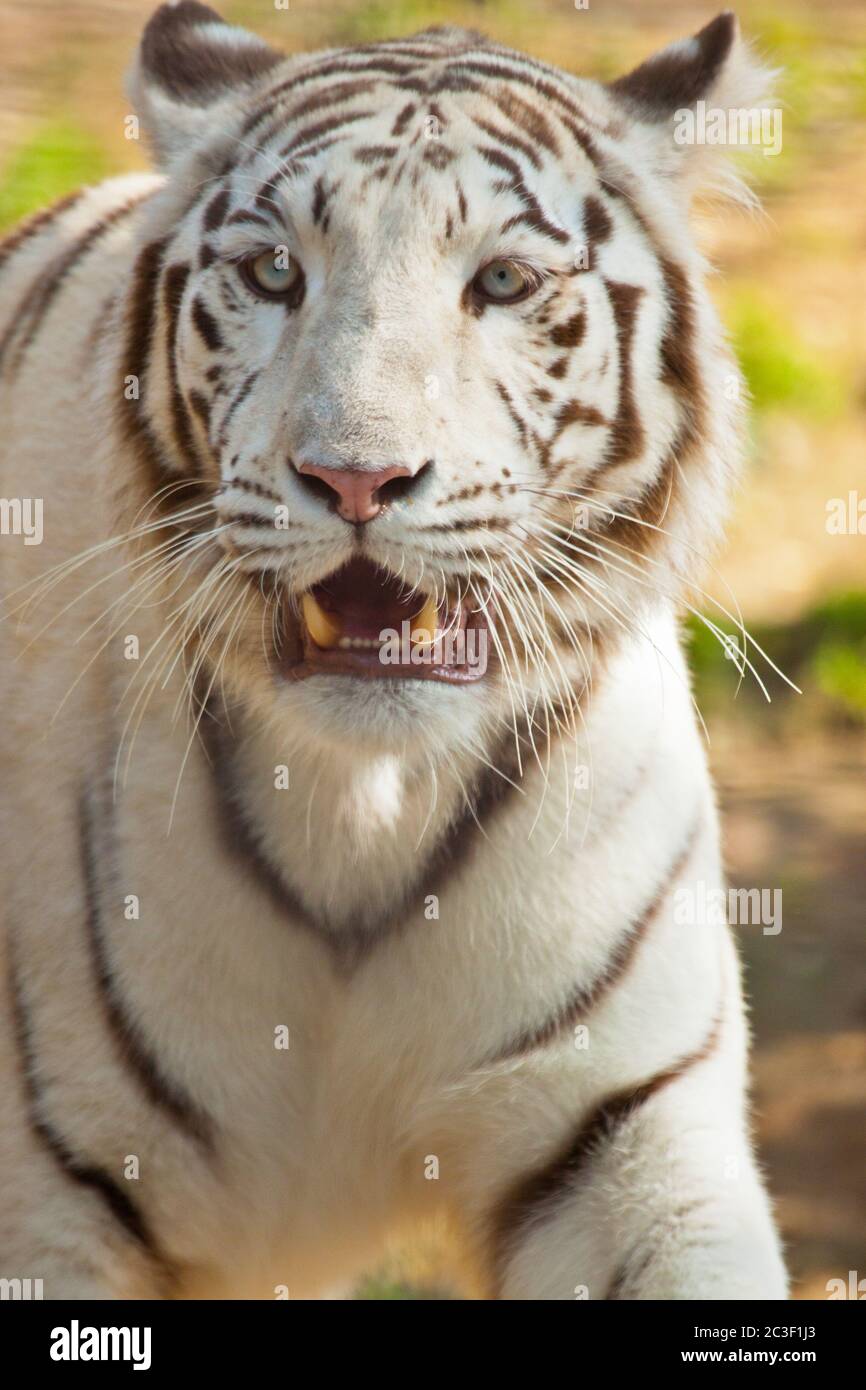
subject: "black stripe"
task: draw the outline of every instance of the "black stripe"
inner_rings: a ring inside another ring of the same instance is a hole
[[[246,527],[270,531],[274,530],[274,516],[263,516],[259,514],[246,512],[231,512],[229,516],[233,527]]]
[[[150,361],[156,317],[156,301],[160,272],[168,240],[160,240],[148,244],[141,250],[133,268],[127,315],[125,342],[121,356],[117,394],[117,416],[123,436],[132,448],[147,478],[149,495],[155,495],[176,473],[169,465],[164,453],[146,418],[144,410],[145,387]],[[138,379],[138,397],[127,399],[125,392],[125,379],[130,376]]]
[[[595,253],[597,246],[605,242],[610,238],[613,228],[613,223],[602,201],[594,195],[588,195],[584,201],[584,229],[590,254],[589,259],[589,269],[596,270],[597,266]]]
[[[554,131],[544,114],[531,103],[524,100],[513,91],[507,93],[493,92],[486,94],[504,116],[517,126],[556,158],[561,157],[561,150]]]
[[[166,338],[165,347],[170,387],[170,415],[175,446],[182,462],[193,472],[199,472],[200,463],[190,416],[179,381],[177,344],[180,318],[180,307],[190,274],[190,266],[184,263],[174,263],[165,270],[163,282],[163,301],[166,317]]]
[[[310,125],[295,133],[289,143],[280,149],[279,156],[282,160],[302,157],[300,153],[305,146],[319,143],[324,136],[329,136],[346,126],[370,118],[375,112],[366,109],[334,115]]]
[[[317,92],[299,102],[283,115],[280,122],[283,127],[292,125],[304,116],[319,112],[353,99],[358,96],[370,94],[376,82],[363,78],[350,81],[339,82],[328,86],[325,90]]]
[[[425,163],[440,171],[447,167],[455,159],[455,153],[438,141],[428,141],[425,146],[422,157]]]
[[[308,161],[334,146],[346,141],[348,133],[342,135],[338,134],[300,147],[286,160],[279,166],[278,175],[283,183],[307,173],[308,167]]]
[[[208,1153],[213,1153],[213,1122],[178,1084],[165,1076],[141,1030],[126,1008],[112,971],[103,929],[97,867],[96,827],[93,795],[85,790],[79,802],[79,835],[85,902],[85,918],[87,942],[102,1009],[118,1055],[151,1103],[165,1113]],[[101,852],[113,878],[115,868],[107,827],[101,828]],[[122,897],[117,891],[118,910]]]
[[[427,83],[415,77],[406,77],[393,80],[388,85],[393,88],[405,92],[410,92],[419,97],[428,97],[431,93],[431,89]]]
[[[669,318],[661,346],[662,380],[679,394],[693,421],[695,432],[699,431],[705,407],[695,345],[697,333],[694,299],[687,273],[684,268],[659,252],[659,263],[662,271],[669,308]]]
[[[426,527],[427,531],[444,533],[456,531],[461,532],[474,529],[484,532],[497,531],[512,531],[512,520],[507,517],[498,517],[494,515],[478,519],[455,519],[445,523],[430,524]]]
[[[227,440],[228,427],[236,411],[247,397],[253,388],[260,374],[259,369],[254,369],[246,378],[229,404],[219,427],[219,439],[220,447],[224,447]]]
[[[223,349],[224,343],[218,323],[200,298],[196,296],[193,301],[192,310],[192,320],[196,329],[211,353]]]
[[[311,218],[314,225],[318,225],[323,215],[329,194],[326,192],[323,178],[321,176],[315,181],[313,192],[313,201],[311,207]]]
[[[81,200],[84,190],[80,190],[65,197],[50,207],[41,211],[23,222],[11,231],[0,243],[0,267],[11,257],[34,237],[49,229],[67,210]]]
[[[644,449],[645,432],[634,394],[633,366],[632,353],[638,308],[644,290],[640,287],[605,279],[604,283],[610,300],[615,322],[619,352],[619,400],[608,448],[601,466],[606,469],[635,459]]]
[[[611,178],[601,177],[603,192],[627,208],[657,259],[663,276],[670,310],[668,323],[660,349],[662,381],[677,392],[682,410],[681,423],[654,480],[642,493],[640,514],[635,518],[622,515],[605,522],[601,528],[606,540],[637,552],[645,552],[656,543],[656,532],[651,528],[661,525],[670,506],[677,479],[677,471],[700,446],[705,428],[706,402],[695,349],[696,318],[693,292],[685,269],[671,260],[662,247],[630,189],[628,173],[620,166],[612,167]]]
[[[250,209],[242,208],[230,214],[225,225],[259,225],[271,229],[273,217]]]
[[[201,423],[204,433],[210,442],[211,401],[194,387],[190,392],[190,407]]]
[[[701,824],[697,818],[691,826],[684,845],[666,870],[656,890],[635,921],[631,923],[619,939],[604,966],[591,982],[576,987],[567,998],[544,1022],[528,1032],[524,1032],[507,1044],[483,1065],[506,1060],[547,1045],[588,1017],[621,981],[658,914],[667,896],[686,866],[694,848]]]
[[[701,1195],[676,1203],[664,1214],[663,1223],[657,1221],[643,1234],[640,1240],[617,1265],[605,1296],[605,1301],[627,1301],[639,1298],[634,1288],[641,1283],[658,1258],[663,1237],[672,1226],[688,1223],[690,1230],[695,1231],[699,1229],[697,1218],[702,1211],[715,1222],[713,1210],[714,1202],[712,1196]]]
[[[565,322],[554,325],[550,333],[550,340],[557,348],[573,350],[580,345],[585,334],[586,324],[585,310],[581,308]]]
[[[364,44],[363,51],[368,54],[383,53],[406,57],[413,57],[425,62],[440,61],[446,57],[454,57],[461,53],[477,51],[488,43],[482,34],[474,35],[477,41],[471,44],[451,44],[445,35],[431,33],[427,46],[422,47],[404,40],[385,40],[378,43]]]
[[[286,94],[309,82],[333,76],[339,76],[349,80],[356,79],[358,75],[371,74],[378,76],[409,76],[417,67],[417,63],[412,61],[398,63],[388,59],[377,59],[371,62],[348,63],[343,59],[315,65],[279,84],[262,95],[261,105],[249,115],[240,133],[246,137],[262,122],[271,116]],[[271,137],[269,131],[265,138]]]
[[[392,138],[396,138],[402,135],[418,108],[414,102],[408,102],[401,110],[398,114],[394,122],[390,133]]]
[[[644,1248],[632,1253],[620,1263],[612,1279],[604,1301],[616,1301],[629,1299],[627,1289],[639,1281],[651,1266],[657,1254],[656,1248]]]
[[[364,164],[376,163],[385,160],[390,160],[400,152],[398,147],[390,145],[357,146],[352,152],[352,156],[355,161]]]
[[[484,54],[483,60],[460,61],[446,70],[446,77],[451,75],[458,76],[466,75],[498,78],[529,87],[535,95],[543,97],[561,109],[556,112],[557,117],[565,123],[561,112],[565,112],[578,121],[595,124],[586,111],[562,92],[551,79],[554,75],[552,70],[522,55],[513,55],[533,71],[524,71],[517,67],[507,65],[502,59],[513,62],[512,53],[496,54],[493,60],[488,60]]]
[[[530,225],[535,230],[560,244],[567,243],[570,239],[568,233],[551,222],[545,214],[538,200],[525,184],[521,168],[511,157],[492,147],[478,147],[478,151],[488,163],[508,173],[509,179],[495,186],[497,191],[511,190],[524,206],[525,212],[510,219],[505,225],[504,230],[523,223]]]
[[[509,391],[503,383],[497,380],[494,384],[498,395],[505,405],[519,438],[521,444],[525,446],[528,439],[528,426],[517,410]]]
[[[475,115],[470,117],[474,124],[488,136],[509,148],[516,150],[520,153],[539,171],[542,167],[542,162],[531,145],[520,137],[501,130],[492,123]]]
[[[10,939],[8,981],[12,1019],[29,1124],[34,1135],[41,1143],[65,1177],[94,1193],[132,1241],[144,1252],[155,1266],[166,1296],[176,1281],[176,1273],[160,1248],[146,1217],[129,1196],[102,1167],[73,1151],[60,1133],[44,1114],[43,1100],[38,1081],[38,1067],[31,1024]]]
[[[379,941],[408,925],[416,905],[430,895],[441,895],[446,882],[451,883],[474,854],[496,816],[519,792],[520,775],[516,743],[524,760],[535,756],[528,730],[521,727],[516,740],[513,732],[506,735],[489,761],[500,772],[484,767],[473,787],[466,788],[466,805],[444,834],[417,879],[381,917],[360,928],[332,922],[312,912],[292,890],[262,849],[261,840],[243,807],[234,752],[235,731],[212,696],[206,704],[202,698],[203,714],[199,728],[212,774],[217,819],[226,853],[251,873],[278,911],[293,923],[311,930],[332,949],[341,966],[348,971],[360,962]],[[535,733],[535,744],[543,758],[543,729]]]
[[[112,209],[89,226],[71,246],[61,246],[56,249],[52,273],[48,273],[44,264],[39,268],[35,282],[31,281],[0,344],[0,363],[13,339],[21,333],[11,365],[12,371],[18,367],[37,334],[56,297],[63,287],[70,274],[91,249],[95,242],[122,218],[136,209],[143,199],[151,195],[148,191]]]
[[[270,500],[278,504],[282,503],[283,499],[280,494],[260,483],[240,477],[228,476],[224,481],[219,491],[221,495],[233,489],[245,491]]]
[[[575,1180],[598,1153],[610,1145],[624,1127],[649,1101],[690,1069],[708,1058],[715,1049],[722,1032],[722,1017],[720,1009],[703,1041],[696,1049],[645,1081],[608,1097],[580,1125],[577,1131],[550,1161],[517,1181],[497,1204],[492,1221],[492,1255],[497,1288],[501,1288],[511,1254],[526,1234],[551,1219],[574,1191]]]
[[[206,232],[216,230],[222,226],[229,206],[230,196],[228,189],[223,188],[217,191],[205,207],[202,222],[202,230]]]

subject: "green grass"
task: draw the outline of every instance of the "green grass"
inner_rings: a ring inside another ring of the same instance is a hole
[[[81,126],[72,120],[54,120],[41,125],[29,139],[17,149],[0,174],[0,229],[7,228],[31,213],[48,205],[85,183],[97,182],[111,173],[103,146]]]
[[[753,636],[785,674],[802,689],[812,711],[827,723],[866,724],[866,591],[850,591],[835,595],[814,606],[797,622],[786,624],[747,624]],[[696,696],[700,707],[710,709],[729,704],[737,688],[739,676],[735,661],[727,657],[719,642],[697,619],[690,618],[686,625],[690,664],[694,675]],[[793,694],[749,646],[749,655],[776,702]],[[747,699],[751,712],[761,693],[753,677],[747,671],[738,697]],[[710,615],[718,627],[736,643],[738,637],[732,624]]]
[[[836,707],[844,711],[853,721],[866,722],[866,593],[855,591],[839,595],[814,609],[807,620],[807,626],[817,639],[810,663],[810,671],[821,694]]]
[[[386,1268],[364,1279],[353,1294],[353,1301],[450,1301],[455,1297],[454,1292],[447,1289],[433,1287],[422,1282],[416,1284],[408,1279],[397,1277]]]
[[[812,668],[817,685],[823,695],[837,705],[853,718],[866,722],[866,641],[860,644],[859,650],[843,643],[827,641],[821,645],[813,657]]]
[[[526,6],[523,0],[499,0],[490,4],[467,4],[465,0],[373,0],[339,16],[331,27],[331,41],[340,44],[365,43],[389,38],[402,37],[439,25],[445,25],[474,30],[519,46],[523,41],[531,47],[531,27],[534,15],[540,25],[551,11]]]
[[[466,4],[455,3],[451,0],[376,0],[340,17],[334,27],[336,41],[342,43],[361,43],[404,35],[439,24],[467,25]]]
[[[755,296],[754,292],[741,289],[732,300],[726,318],[731,327],[735,349],[745,375],[756,409],[761,410],[779,407],[822,418],[834,416],[844,409],[847,383],[846,374],[836,362],[832,364],[820,359],[798,337],[780,306]]]

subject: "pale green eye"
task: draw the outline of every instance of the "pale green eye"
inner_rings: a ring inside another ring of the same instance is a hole
[[[282,297],[297,291],[303,279],[300,266],[292,257],[288,256],[282,247],[275,250],[269,250],[243,262],[243,268],[248,282],[253,289],[269,297]]]
[[[509,260],[494,260],[481,269],[473,282],[476,293],[487,300],[503,303],[513,302],[527,295],[534,287],[527,273],[519,266]]]

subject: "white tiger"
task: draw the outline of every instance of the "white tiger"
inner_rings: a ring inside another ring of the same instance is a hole
[[[676,891],[722,884],[716,812],[676,628],[682,594],[718,528],[738,449],[736,373],[702,283],[704,267],[686,225],[691,190],[717,175],[709,151],[673,141],[673,113],[701,101],[726,110],[760,101],[766,79],[726,14],[605,88],[457,30],[288,58],[188,0],[157,10],[142,38],[131,90],[163,171],[88,188],[23,226],[1,248],[2,497],[43,503],[44,543],[4,534],[2,656],[4,1010],[0,1155],[2,1276],[43,1278],[46,1297],[321,1297],[372,1265],[389,1239],[434,1218],[452,1228],[457,1274],[470,1296],[507,1299],[784,1298],[787,1278],[749,1137],[745,1100],[746,1031],[735,950],[727,928],[677,921]]]

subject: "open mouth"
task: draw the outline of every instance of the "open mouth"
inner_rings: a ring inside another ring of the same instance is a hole
[[[408,679],[463,683],[480,679],[486,673],[488,629],[484,614],[470,601],[437,603],[432,597],[409,588],[371,562],[358,557],[300,596],[300,636],[292,656],[281,654],[280,669],[285,678],[296,680],[316,675],[346,675],[378,679]]]

